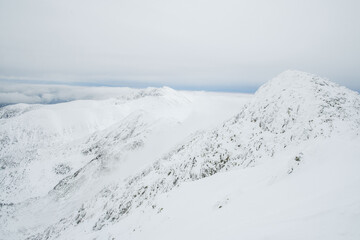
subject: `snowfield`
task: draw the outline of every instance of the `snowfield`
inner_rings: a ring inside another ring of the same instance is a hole
[[[50,105],[36,105],[18,104],[0,108],[0,239],[287,239],[360,239],[360,97],[357,93],[314,75],[297,71],[286,71],[262,86],[254,95],[240,94],[175,91],[169,88],[130,89],[122,90],[118,97],[105,100],[86,100]]]

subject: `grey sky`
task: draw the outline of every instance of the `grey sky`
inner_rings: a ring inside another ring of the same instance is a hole
[[[354,89],[360,90],[360,0],[305,0],[301,1],[257,0],[248,1],[234,0],[153,0],[4,0],[0,0],[0,79],[14,79],[65,82],[82,82],[98,84],[109,82],[125,82],[131,85],[136,82],[175,87],[199,88],[224,86],[230,88],[257,86],[287,69],[296,69],[317,74]]]

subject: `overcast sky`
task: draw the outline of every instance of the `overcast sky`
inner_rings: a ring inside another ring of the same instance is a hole
[[[286,69],[295,69],[314,73],[356,90],[360,90],[360,0],[304,0],[300,1],[258,0],[128,0],[0,0],[0,79],[29,82],[40,81],[44,83],[61,83],[91,85],[159,86],[164,85],[176,88],[248,90],[257,87]]]

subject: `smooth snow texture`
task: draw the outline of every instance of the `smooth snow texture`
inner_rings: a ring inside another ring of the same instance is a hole
[[[286,71],[264,85],[252,96],[247,95],[192,92],[177,92],[169,88],[143,90],[103,101],[79,101],[51,106],[33,105],[8,106],[2,110],[1,127],[2,180],[0,230],[5,239],[146,239],[240,239],[358,239],[360,235],[360,179],[359,175],[360,135],[360,99],[359,94],[311,74],[295,71]],[[72,110],[78,110],[77,120],[71,118]],[[34,119],[44,119],[40,125]]]

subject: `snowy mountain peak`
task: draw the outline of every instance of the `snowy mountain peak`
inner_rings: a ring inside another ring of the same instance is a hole
[[[86,232],[88,238],[108,238],[121,236],[130,239],[147,226],[152,229],[149,219],[157,219],[158,224],[170,224],[168,219],[181,215],[184,207],[180,212],[175,204],[175,215],[171,215],[170,199],[175,199],[172,194],[185,201],[179,201],[179,205],[198,199],[197,192],[208,191],[214,193],[213,185],[205,185],[209,183],[225,182],[217,188],[227,189],[220,199],[204,198],[207,203],[216,200],[206,211],[198,211],[199,215],[213,216],[227,205],[232,205],[236,209],[244,198],[260,185],[265,185],[264,192],[277,182],[288,182],[291,176],[298,177],[297,173],[304,167],[308,167],[307,171],[313,171],[315,175],[330,163],[341,167],[336,159],[329,162],[330,157],[324,153],[329,141],[333,147],[338,139],[358,143],[360,131],[360,98],[359,94],[329,81],[308,73],[290,70],[282,73],[259,88],[255,95],[235,107],[237,114],[215,128],[195,132],[163,151],[158,151],[159,155],[154,156],[155,147],[171,140],[172,129],[183,123],[191,111],[188,107],[194,103],[187,98],[194,100],[199,96],[183,94],[166,87],[158,89],[152,88],[135,91],[115,103],[110,101],[112,112],[116,109],[123,114],[125,110],[141,108],[101,130],[92,132],[87,138],[77,140],[54,149],[60,153],[53,153],[54,148],[48,148],[54,163],[61,158],[61,164],[56,165],[57,173],[56,178],[43,169],[54,187],[42,197],[13,205],[3,205],[3,209],[19,217],[29,209],[34,213],[45,204],[50,209],[61,208],[49,221],[42,220],[36,223],[26,222],[24,231],[16,229],[5,233],[35,239],[68,239]],[[302,189],[313,187],[313,182],[307,185],[308,178],[303,177],[293,186],[286,186],[282,193],[285,197],[273,201],[288,204],[288,192],[298,186]],[[239,205],[251,208],[253,201],[261,200],[260,206],[268,203],[257,196],[250,200]],[[175,194],[184,189],[198,189],[185,196]],[[17,221],[0,218],[3,224],[8,226]],[[75,162],[82,158],[82,163],[77,165],[65,159],[71,157]],[[38,215],[47,218],[51,210],[45,210]],[[11,184],[15,182],[12,178],[3,178],[13,181],[5,182],[12,192]],[[325,165],[316,165],[316,156],[323,161]],[[22,169],[34,169],[30,161]],[[310,202],[305,194],[301,196],[306,205]],[[357,158],[356,154],[347,156],[352,161]],[[232,211],[227,211],[231,216],[238,213]],[[326,181],[333,181],[330,173]],[[39,159],[39,151],[33,154]],[[40,168],[40,160],[34,167]],[[272,208],[262,209],[268,213]],[[140,152],[148,146],[148,151]],[[307,166],[312,166],[317,170],[312,170]],[[271,192],[270,197],[278,195]],[[323,150],[318,152],[317,145]],[[8,200],[10,195],[3,194]],[[222,220],[229,222],[229,217]],[[191,220],[187,215],[186,221]],[[202,121],[209,121],[206,117]]]
[[[290,124],[293,131],[297,128],[298,130],[307,129],[309,133],[316,132],[314,128],[320,128],[320,134],[328,134],[335,128],[340,127],[338,122],[349,121],[352,123],[348,125],[352,129],[358,129],[360,125],[359,114],[360,107],[359,94],[337,84],[312,74],[293,70],[289,70],[282,73],[259,88],[253,101],[247,110],[252,114],[254,119],[259,118],[262,128],[274,129],[276,132],[283,131],[284,126]],[[319,135],[319,132],[314,135],[313,136]]]
[[[267,92],[278,93],[278,92],[295,90],[304,94],[315,89],[320,88],[342,88],[337,84],[313,74],[300,71],[296,70],[288,70],[283,72],[277,76],[260,87],[256,93],[258,95],[263,95]]]
[[[242,108],[239,114],[227,121],[216,129],[195,134],[191,138],[139,173],[123,182],[106,187],[93,199],[87,202],[75,213],[64,222],[60,222],[50,227],[47,231],[56,232],[66,228],[71,228],[80,216],[81,220],[91,222],[91,229],[96,232],[124,219],[138,210],[153,209],[160,212],[162,207],[157,207],[158,198],[164,193],[169,192],[186,182],[191,182],[211,176],[221,172],[226,172],[232,169],[254,167],[273,162],[277,157],[285,158],[286,165],[276,174],[285,175],[292,173],[299,163],[309,157],[303,154],[308,143],[318,139],[323,140],[337,134],[352,130],[355,134],[359,133],[359,115],[360,99],[358,94],[310,74],[293,71],[287,71],[267,83],[259,89],[250,103]],[[101,212],[94,210],[100,208]]]
[[[183,94],[180,93],[169,87],[163,86],[165,87],[158,88],[150,87],[143,89],[139,89],[128,93],[128,94],[120,96],[117,98],[120,99],[131,100],[135,100],[147,97],[164,97],[171,98],[175,101],[186,101]]]

